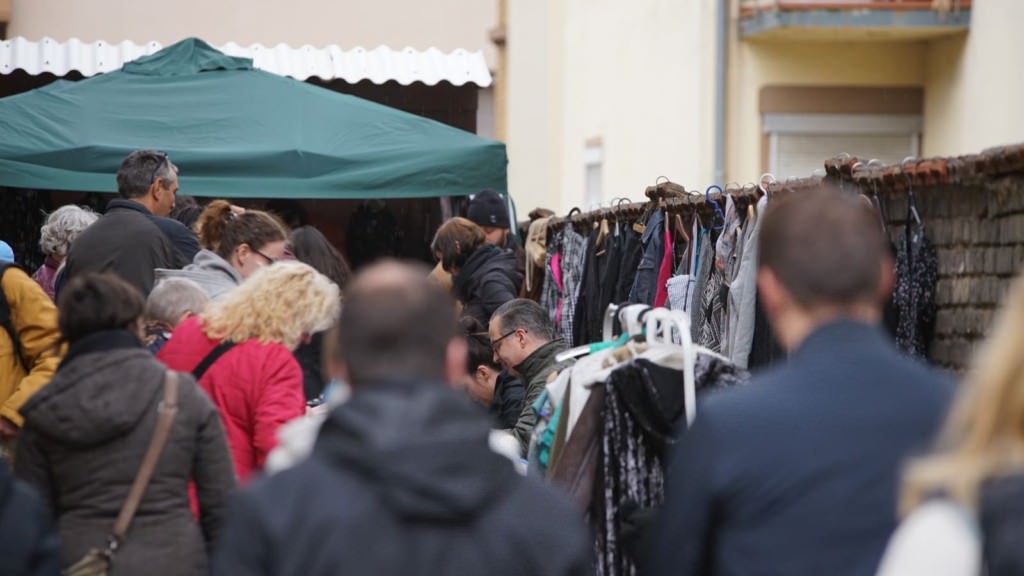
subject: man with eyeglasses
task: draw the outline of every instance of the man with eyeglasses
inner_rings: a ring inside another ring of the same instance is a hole
[[[520,444],[521,452],[525,457],[531,435],[538,420],[533,405],[553,375],[571,365],[572,361],[557,363],[556,356],[567,348],[564,341],[555,337],[555,331],[546,310],[534,301],[526,299],[516,299],[505,304],[496,310],[489,323],[489,335],[495,358],[506,370],[513,371],[521,377],[526,391],[520,417],[511,431]]]
[[[166,217],[174,207],[178,184],[177,170],[165,153],[148,150],[138,150],[130,154],[122,163],[117,175],[118,197],[108,204],[106,213],[78,237],[70,249],[63,273],[62,284],[78,274],[91,271],[112,271],[140,290],[145,297],[153,289],[156,268],[179,268],[192,258],[176,250],[173,238],[185,244],[184,235],[192,235],[183,225]]]

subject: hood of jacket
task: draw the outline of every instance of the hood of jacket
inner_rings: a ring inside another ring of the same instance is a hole
[[[166,269],[159,269],[155,271],[157,282],[165,278],[175,277],[188,279],[197,283],[209,296],[213,298],[230,289],[241,284],[243,279],[230,263],[212,251],[204,249],[197,253],[192,263],[180,270]]]
[[[499,500],[498,496],[518,476],[509,460],[489,449],[490,421],[482,411],[441,383],[390,381],[362,385],[347,403],[334,410],[323,425],[315,449],[316,454],[336,466],[363,479],[381,498],[384,504],[401,518],[439,522],[468,521]]]
[[[514,252],[491,245],[485,245],[476,249],[469,257],[453,279],[453,284],[460,299],[464,302],[476,294],[483,283],[496,274],[508,278],[514,286],[520,286],[523,277],[518,270],[518,262]]]
[[[139,422],[148,410],[155,410],[162,390],[166,370],[143,346],[136,336],[126,331],[115,330],[95,333],[72,345],[52,381],[31,397],[21,410],[27,424],[42,435],[70,446],[89,447],[104,443],[129,431]]]

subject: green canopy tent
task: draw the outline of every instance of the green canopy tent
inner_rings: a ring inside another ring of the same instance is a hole
[[[469,195],[490,187],[505,193],[507,160],[504,145],[403,111],[254,69],[251,60],[227,56],[197,39],[188,39],[124,66],[121,70],[76,82],[57,82],[37,90],[0,100],[0,187],[107,192],[116,192],[115,174],[123,158],[134,149],[145,148],[164,150],[180,168],[181,193],[197,196],[326,199],[416,198]]]

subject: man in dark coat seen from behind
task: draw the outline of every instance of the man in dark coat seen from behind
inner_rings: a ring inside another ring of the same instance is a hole
[[[59,284],[64,285],[77,275],[87,272],[113,271],[147,296],[154,286],[156,268],[178,269],[190,263],[199,249],[196,236],[180,222],[167,217],[174,207],[178,188],[178,170],[165,153],[149,150],[137,150],[126,157],[117,173],[118,198],[110,201],[105,214],[78,237],[70,249]]]
[[[771,201],[761,223],[758,282],[761,301],[778,341],[790,352],[789,361],[754,378],[746,385],[709,396],[673,454],[660,526],[651,534],[655,545],[652,574],[680,576],[703,575],[874,576],[888,540],[897,525],[897,496],[901,471],[908,459],[928,450],[951,402],[954,389],[949,378],[902,354],[881,327],[882,309],[893,283],[893,264],[878,217],[857,198],[826,188]]]
[[[219,575],[323,576],[341,574],[372,574],[376,576],[581,575],[591,573],[590,547],[579,511],[564,497],[538,481],[518,475],[511,461],[489,449],[490,419],[453,387],[466,377],[466,341],[458,335],[450,297],[427,278],[427,269],[388,261],[366,269],[347,288],[345,310],[337,326],[338,341],[332,359],[337,375],[352,386],[352,398],[329,415],[321,430],[311,458],[296,467],[255,482],[235,499],[212,571]]]

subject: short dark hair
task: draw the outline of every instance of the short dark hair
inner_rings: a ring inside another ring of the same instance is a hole
[[[296,259],[311,266],[319,272],[329,278],[340,288],[344,289],[350,279],[351,273],[350,267],[344,258],[319,230],[311,226],[302,226],[291,231],[288,243],[290,250]]]
[[[86,273],[75,277],[61,290],[58,301],[59,318],[58,323],[64,341],[73,343],[93,333],[106,330],[129,329],[142,317],[145,306],[145,299],[137,289],[115,274],[108,272]]]
[[[468,219],[460,217],[450,219],[441,225],[437,231],[431,245],[432,254],[439,255],[442,267],[445,271],[450,272],[457,268],[461,268],[472,253],[479,247],[484,244],[485,236],[483,229]]]
[[[128,199],[142,197],[147,193],[154,182],[161,180],[166,184],[176,177],[177,169],[171,162],[165,153],[152,150],[136,150],[130,154],[123,160],[116,177],[117,181],[118,193],[121,197]]]
[[[180,222],[192,231],[199,216],[203,212],[203,207],[198,204],[194,197],[186,195],[176,195],[175,204],[170,213],[169,217]]]
[[[521,329],[541,340],[548,341],[553,340],[555,336],[554,326],[548,314],[547,310],[532,300],[522,298],[508,301],[494,312],[492,319],[500,318],[500,326],[503,332]]]
[[[500,370],[500,365],[494,361],[494,354],[486,327],[483,326],[479,320],[471,316],[464,316],[458,321],[463,336],[466,340],[468,345],[467,372],[473,374],[481,364],[496,370]]]
[[[338,324],[335,359],[345,364],[351,385],[358,386],[382,379],[411,378],[440,380],[444,375],[447,347],[457,333],[454,303],[449,294],[429,279],[429,269],[420,264],[400,263],[392,260],[371,266],[355,276],[346,293],[345,305]]]
[[[759,266],[771,270],[799,305],[808,308],[824,305],[846,305],[858,303],[874,302],[878,299],[883,262],[891,256],[878,216],[859,199],[826,186],[818,190],[801,193],[770,201],[762,222],[759,241]]]

